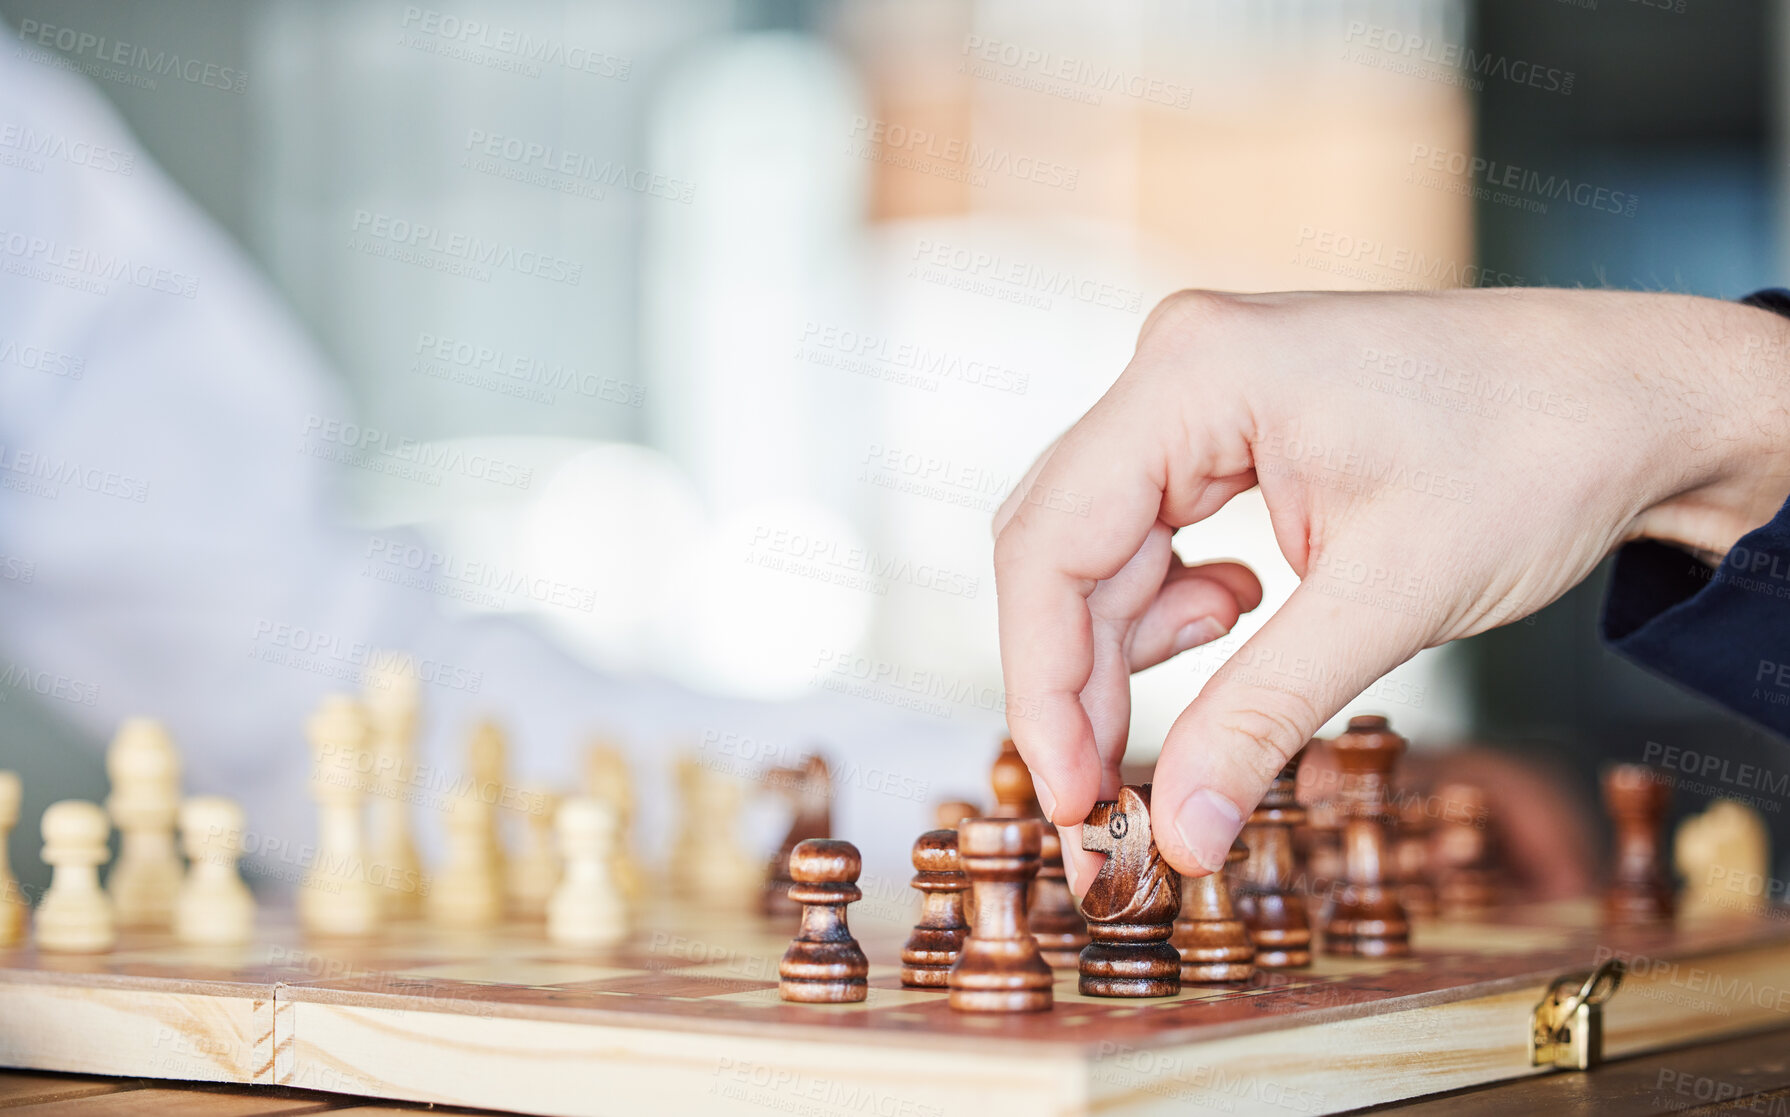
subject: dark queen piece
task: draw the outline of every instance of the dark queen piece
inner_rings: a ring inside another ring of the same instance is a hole
[[[1115,997],[1169,997],[1180,991],[1182,958],[1170,941],[1181,902],[1181,877],[1162,858],[1153,839],[1149,811],[1150,785],[1122,787],[1117,800],[1097,803],[1081,829],[1083,849],[1106,853],[1108,858],[1081,902],[1092,942],[1080,954],[1079,990],[1083,995]]]
[[[1004,739],[990,774],[990,781],[996,804],[990,811],[990,817],[1009,818],[1045,818],[1037,798],[1032,776],[1012,739]]]

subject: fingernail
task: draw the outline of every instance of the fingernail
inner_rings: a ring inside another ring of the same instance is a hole
[[[1035,780],[1035,793],[1043,814],[1047,820],[1053,818],[1056,800],[1048,785],[1041,780]]]
[[[1174,823],[1177,834],[1194,859],[1209,872],[1217,872],[1224,867],[1228,853],[1242,826],[1242,816],[1231,802],[1209,789],[1199,789],[1189,796],[1175,815]]]
[[[1202,617],[1183,626],[1178,630],[1174,642],[1174,653],[1178,653],[1208,643],[1225,635],[1229,631],[1215,619],[1210,617]]]
[[[1066,882],[1072,893],[1079,896],[1081,892],[1079,888],[1079,876],[1076,859],[1070,856],[1064,856],[1064,866]]]

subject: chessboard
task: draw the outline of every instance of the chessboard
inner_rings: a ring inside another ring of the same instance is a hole
[[[1115,1001],[1078,995],[1074,970],[1059,970],[1051,1011],[1014,1016],[953,1013],[942,993],[901,988],[897,955],[911,914],[891,908],[851,917],[872,966],[866,1002],[805,1006],[779,1000],[776,968],[795,924],[659,898],[646,902],[626,943],[605,949],[552,945],[537,922],[477,933],[403,922],[359,943],[315,938],[264,919],[253,946],[183,947],[163,933],[124,932],[113,952],[86,955],[0,949],[0,1065],[29,1069],[265,1085],[543,1114],[668,1114],[855,1113],[931,1117],[1001,1113],[1329,1113],[1539,1073],[1528,1052],[1532,1013],[1557,978],[1583,975],[1614,957],[1628,974],[1603,1011],[1603,1050],[1612,1058],[1790,1024],[1790,910],[1682,918],[1669,926],[1605,927],[1593,901],[1501,908],[1468,922],[1418,922],[1409,958],[1317,958],[1308,969],[1261,972],[1242,986],[1190,986],[1173,998]]]

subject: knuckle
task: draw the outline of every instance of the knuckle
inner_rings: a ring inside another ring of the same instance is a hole
[[[1218,725],[1228,739],[1226,751],[1232,762],[1243,766],[1252,774],[1263,780],[1271,779],[1304,744],[1310,735],[1307,726],[1316,724],[1316,712],[1303,696],[1288,691],[1274,691],[1282,708],[1266,704],[1241,707],[1228,713]]]
[[[1224,292],[1200,289],[1185,289],[1168,295],[1153,308],[1140,330],[1140,348],[1149,343],[1160,341],[1172,342],[1193,337],[1204,337],[1234,320],[1245,304],[1237,296]]]

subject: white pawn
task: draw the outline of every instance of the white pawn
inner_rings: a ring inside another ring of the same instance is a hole
[[[468,781],[455,798],[445,821],[447,832],[447,858],[428,896],[428,912],[432,920],[441,925],[466,929],[486,928],[498,924],[502,915],[502,895],[496,857],[496,848],[492,838],[495,806],[482,795],[479,781]]]
[[[117,939],[111,901],[99,886],[97,869],[107,858],[110,829],[105,812],[93,802],[66,800],[50,805],[42,818],[43,860],[53,868],[52,881],[36,912],[36,937],[39,950],[51,952],[92,953],[110,950]]]
[[[362,708],[348,695],[327,695],[319,709],[307,719],[305,728],[313,754],[312,790],[319,807],[319,834],[315,859],[299,889],[298,907],[301,923],[309,933],[349,937],[369,935],[378,928],[379,892],[367,879],[361,809],[363,798],[361,779],[366,766],[366,720]]]
[[[0,771],[0,947],[16,946],[24,941],[28,909],[21,887],[11,871],[7,855],[9,836],[18,820],[21,797],[20,779],[13,771]]]
[[[373,669],[364,692],[371,736],[373,794],[368,844],[372,863],[378,867],[377,879],[384,919],[412,918],[421,912],[421,866],[412,835],[410,804],[415,782],[414,744],[420,703],[418,674],[409,656],[387,656]]]
[[[181,867],[173,835],[179,802],[179,761],[172,739],[160,723],[147,717],[131,717],[122,722],[106,756],[112,791],[105,805],[121,835],[120,852],[107,884],[119,928],[168,929],[181,879]]]
[[[539,787],[521,788],[521,799],[528,807],[525,844],[520,855],[512,861],[507,880],[511,910],[519,917],[533,920],[545,917],[547,904],[562,875],[562,868],[555,835],[555,819],[561,798],[550,789]]]
[[[605,946],[620,942],[627,934],[626,906],[611,868],[617,839],[617,820],[613,811],[601,801],[586,797],[574,797],[561,803],[556,822],[560,851],[565,864],[564,877],[548,903],[547,930],[550,941],[571,946]]]
[[[174,934],[179,942],[198,945],[239,945],[251,941],[256,906],[250,891],[238,874],[237,864],[242,852],[243,810],[233,801],[219,797],[196,797],[183,803],[179,817],[184,849],[190,861],[190,869],[178,895],[174,914]]]

